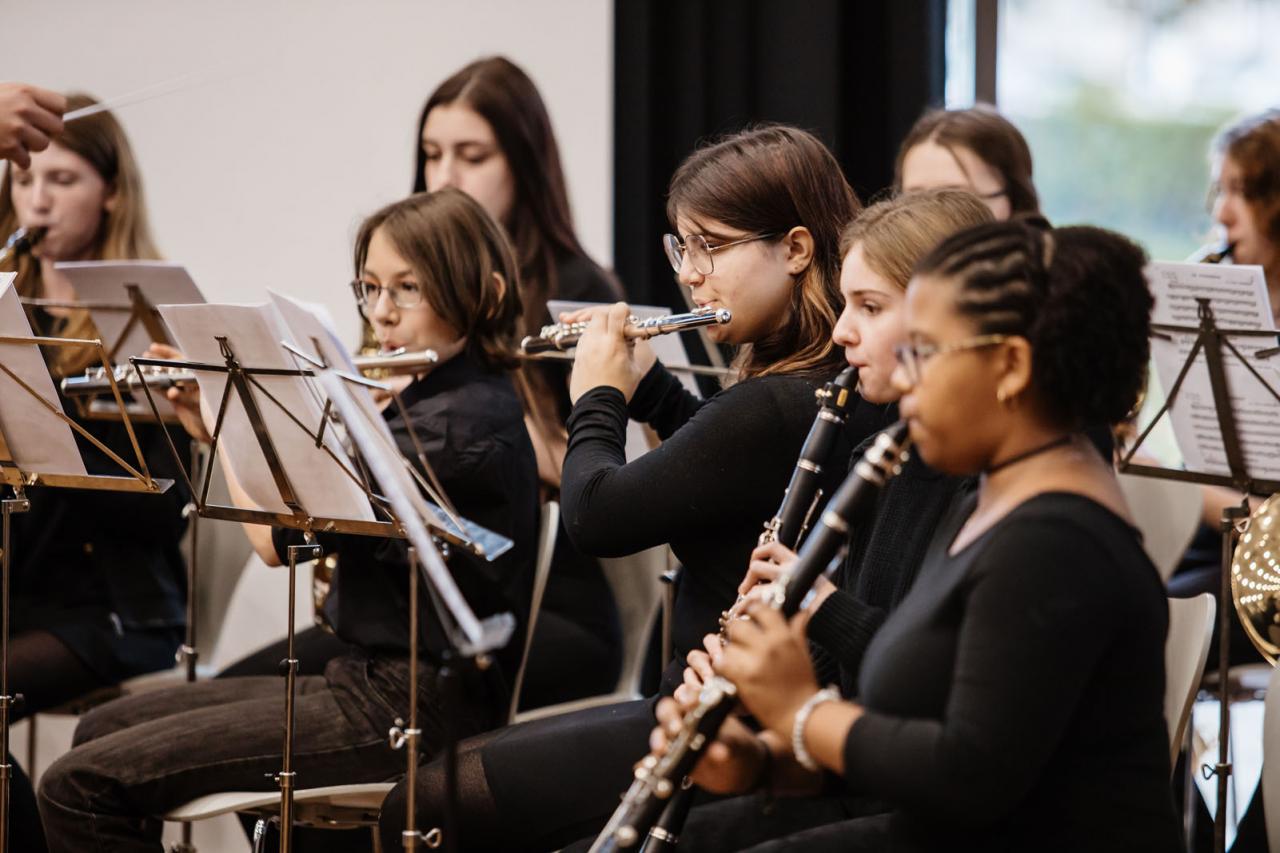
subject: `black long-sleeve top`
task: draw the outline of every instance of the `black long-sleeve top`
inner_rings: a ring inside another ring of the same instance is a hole
[[[471,609],[480,617],[510,611],[518,622],[510,643],[494,655],[509,685],[520,660],[528,614],[538,519],[536,465],[518,397],[509,378],[459,355],[440,365],[400,393],[410,421],[407,425],[394,404],[383,412],[403,456],[417,464],[409,428],[413,428],[444,491],[462,517],[514,540],[513,548],[490,563],[455,548],[447,563]],[[339,637],[371,655],[401,656],[408,652],[408,603],[407,544],[404,540],[341,534],[319,534],[316,539],[326,552],[337,552],[340,562],[325,612]],[[423,589],[420,600],[425,637],[423,659],[437,662],[445,645],[438,618],[427,604],[429,597]],[[303,541],[300,531],[274,527],[273,540],[279,557],[287,560],[287,546]]]
[[[888,481],[877,497],[872,515],[862,520],[852,520],[848,554],[832,579],[837,589],[826,598],[808,622],[807,635],[811,642],[815,666],[822,682],[839,681],[844,696],[854,696],[863,656],[874,634],[912,588],[935,530],[973,485],[970,479],[944,475],[931,469],[913,452],[898,475]],[[852,452],[851,465],[860,459],[872,440],[867,440]],[[896,417],[896,405],[885,410]]]
[[[820,376],[774,375],[743,380],[703,402],[687,392],[674,376],[658,364],[641,380],[629,408],[620,390],[602,385],[579,398],[569,419],[570,436],[564,468],[562,499],[567,531],[582,552],[602,556],[621,556],[667,542],[684,567],[675,602],[673,643],[680,662],[691,649],[700,647],[703,634],[716,631],[719,614],[731,604],[764,524],[777,509],[818,408],[814,392],[837,371]],[[853,445],[885,424],[884,411],[858,400],[832,458],[845,459]],[[652,425],[664,442],[658,447],[628,464],[625,457],[625,434],[628,415]],[[828,496],[844,477],[844,465],[832,465],[824,471],[823,489]]]
[[[1048,492],[1027,501],[952,557],[947,550],[967,512],[954,514],[935,539],[913,589],[872,640],[862,667],[858,690],[867,712],[850,729],[845,746],[845,777],[854,793],[878,795],[899,805],[892,827],[903,849],[1176,851],[1179,842],[1169,789],[1168,734],[1163,716],[1164,660],[1167,607],[1162,586],[1132,527],[1097,503],[1080,495]]]

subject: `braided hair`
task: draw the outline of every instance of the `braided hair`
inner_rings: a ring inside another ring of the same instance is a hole
[[[1043,222],[1013,221],[976,226],[948,237],[918,263],[914,275],[940,278],[954,283],[956,311],[972,320],[980,334],[1000,334],[1024,337],[1032,346],[1031,390],[1047,416],[1064,427],[1079,428],[1087,424],[1116,424],[1130,412],[1143,386],[1149,354],[1150,315],[1153,303],[1143,271],[1148,259],[1144,250],[1121,234],[1089,226],[1049,228]]]

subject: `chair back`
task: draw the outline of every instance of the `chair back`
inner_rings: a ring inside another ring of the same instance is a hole
[[[1214,627],[1216,602],[1211,594],[1203,593],[1192,598],[1169,598],[1169,623],[1165,653],[1166,678],[1165,697],[1165,714],[1170,736],[1172,760],[1175,764],[1180,750],[1194,699],[1202,679]]]
[[[1203,504],[1200,487],[1193,484],[1127,474],[1117,474],[1117,479],[1125,496],[1136,526],[1142,533],[1144,548],[1165,583],[1170,578],[1195,534],[1200,522]]]
[[[1280,668],[1273,668],[1266,693],[1263,732],[1263,758],[1261,786],[1269,852],[1280,853]]]
[[[525,641],[520,664],[515,677],[507,719],[508,724],[513,722],[517,711],[537,620],[547,584],[555,551],[560,522],[560,507],[557,501],[549,501],[542,505],[539,528],[538,545],[536,553],[534,581],[529,611]]]

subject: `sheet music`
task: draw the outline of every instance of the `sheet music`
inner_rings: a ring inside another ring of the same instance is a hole
[[[376,425],[384,421],[376,409],[364,403],[366,396],[350,394],[351,385],[333,370],[320,372],[318,382],[334,405],[388,500],[409,541],[416,549],[430,579],[451,617],[464,636],[451,636],[452,642],[467,652],[486,651],[506,645],[514,629],[515,621],[511,614],[498,614],[481,621],[476,617],[436,549],[424,518],[436,523],[445,522],[422,498],[420,493],[401,463],[399,452],[379,439]]]
[[[354,374],[359,374],[349,353],[335,330],[336,326],[326,307],[319,303],[304,302],[269,289],[267,290],[272,303],[279,312],[292,338],[292,343],[299,349],[332,367]]]
[[[141,293],[152,306],[164,304],[193,304],[207,302],[182,264],[151,260],[119,260],[110,261],[59,262],[55,268],[67,275],[80,301],[116,303],[127,309],[131,302],[125,285],[136,284]],[[153,341],[142,323],[135,323],[121,346],[115,347],[131,315],[128,310],[90,308],[90,313],[108,353],[115,350],[117,363],[126,363],[129,357],[142,355]]]
[[[297,369],[293,359],[279,342],[290,337],[279,312],[270,304],[249,305],[207,304],[158,306],[178,346],[189,360],[217,364],[225,363],[215,336],[225,336],[241,365],[247,368]],[[252,392],[297,499],[306,512],[315,517],[369,521],[374,520],[373,510],[361,487],[271,400],[252,387]],[[239,397],[232,391],[220,439],[222,449],[242,487],[260,509],[287,513]],[[255,380],[313,433],[319,430],[322,410],[301,376],[256,376]],[[198,372],[202,413],[207,428],[212,432],[218,405],[228,381],[225,373]],[[325,429],[324,444],[349,470],[351,465],[332,430]]]
[[[1209,298],[1218,328],[1241,330],[1274,330],[1271,308],[1262,267],[1254,266],[1152,262],[1146,272],[1156,302],[1152,322],[1198,327],[1196,296]],[[1233,353],[1224,347],[1223,354],[1229,391],[1246,466],[1251,476],[1262,479],[1280,479],[1280,403]],[[1168,416],[1188,470],[1223,475],[1230,474],[1205,358],[1202,352],[1190,368]],[[1151,345],[1160,385],[1166,391],[1172,387],[1195,341],[1195,334],[1155,334]],[[1230,337],[1230,342],[1273,389],[1280,390],[1280,367],[1275,358],[1259,359],[1258,351],[1277,346],[1277,337]]]
[[[71,428],[46,409],[6,373],[0,372],[0,429],[16,464],[25,471],[45,474],[88,475]],[[60,400],[39,346],[33,345],[0,344],[0,362],[61,412]],[[0,336],[32,338],[33,334],[14,284],[16,273],[0,273]]]

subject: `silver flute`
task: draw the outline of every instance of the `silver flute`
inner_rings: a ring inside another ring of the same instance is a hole
[[[61,383],[61,392],[68,397],[96,396],[111,391],[111,377],[122,390],[135,390],[140,387],[139,371],[146,385],[157,390],[195,385],[197,373],[184,367],[161,365],[140,365],[122,364],[114,366],[109,377],[106,369],[101,366],[89,369],[81,376],[64,378]],[[402,348],[391,352],[368,356],[354,356],[352,362],[361,374],[385,376],[420,372],[433,366],[440,360],[435,350],[409,351]]]
[[[696,311],[642,320],[634,316],[630,317],[623,334],[629,339],[646,339],[659,335],[688,330],[711,325],[723,325],[731,322],[732,314],[728,309],[703,308]],[[527,336],[521,341],[520,350],[524,356],[535,356],[541,353],[565,351],[575,346],[587,328],[587,321],[544,325],[537,336]]]

